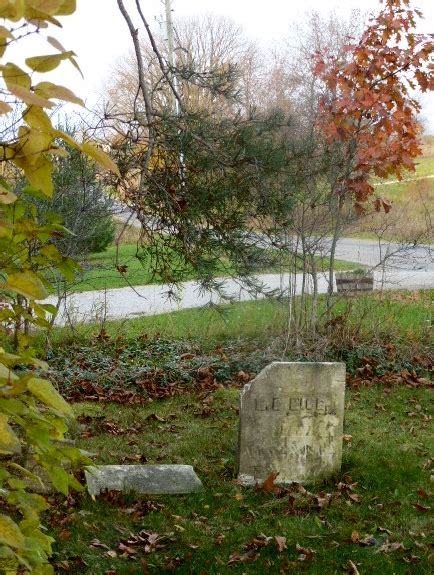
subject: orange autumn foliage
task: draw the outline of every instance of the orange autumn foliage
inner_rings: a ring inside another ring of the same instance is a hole
[[[369,24],[358,42],[344,47],[345,56],[341,58],[316,53],[314,71],[326,89],[320,103],[322,112],[319,126],[329,143],[338,142],[343,146],[345,161],[338,184],[339,189],[353,197],[356,208],[363,209],[363,205],[375,191],[369,179],[374,175],[380,178],[394,177],[401,180],[404,170],[415,170],[415,160],[421,153],[421,127],[417,119],[420,107],[412,92],[417,89],[423,92],[434,89],[433,35],[415,34],[416,19],[423,17],[419,10],[411,8],[409,0],[385,0],[383,8],[376,17],[371,17]],[[373,206],[378,210],[390,208],[389,203],[377,199]]]

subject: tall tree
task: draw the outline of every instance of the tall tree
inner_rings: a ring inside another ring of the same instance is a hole
[[[233,55],[239,52],[241,44],[233,26],[223,21],[205,20],[197,36],[191,38],[188,32],[182,41],[177,64],[172,67],[151,31],[138,1],[136,15],[146,32],[148,47],[144,49],[144,39],[139,36],[132,15],[126,8],[122,0],[118,0],[119,8],[130,30],[135,52],[137,96],[132,99],[130,108],[115,108],[113,115],[106,114],[113,152],[123,177],[115,184],[126,201],[137,213],[144,230],[142,248],[152,255],[151,264],[158,275],[167,282],[176,282],[195,270],[197,276],[208,286],[219,287],[215,277],[225,271],[247,279],[247,270],[255,270],[260,251],[245,240],[246,231],[254,227],[255,218],[267,203],[264,197],[275,185],[273,175],[285,162],[280,127],[284,121],[282,115],[256,116],[241,112],[242,102],[238,98],[238,77]],[[154,61],[150,70],[147,65],[152,51]],[[177,107],[170,105],[176,99]]]

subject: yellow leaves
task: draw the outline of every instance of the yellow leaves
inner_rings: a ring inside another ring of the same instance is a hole
[[[1,67],[3,78],[8,89],[11,93],[28,105],[35,105],[41,107],[46,107],[51,108],[54,104],[48,100],[38,95],[31,91],[31,78],[26,72],[14,64],[12,63],[7,63],[6,65]]]
[[[12,192],[0,184],[0,204],[9,204],[14,202],[17,198],[17,196]]]
[[[4,54],[6,50],[8,44],[8,40],[14,39],[13,35],[11,33],[8,29],[3,26],[0,26],[0,56],[1,58]]]
[[[0,363],[0,378],[6,380],[17,380],[18,378],[14,372],[10,370],[7,366],[2,363]]]
[[[63,0],[60,5],[59,10],[57,13],[59,15],[69,15],[73,13],[76,9],[76,0]]]
[[[30,271],[20,272],[9,275],[6,284],[3,285],[4,288],[12,290],[30,299],[43,299],[48,295],[47,291],[38,276],[34,273]]]
[[[56,38],[51,36],[47,36],[47,40],[49,44],[50,44],[61,52],[66,52],[65,48],[63,46]]]
[[[23,113],[23,117],[28,125],[33,128],[42,132],[50,137],[50,139],[54,138],[54,133],[55,131],[48,116],[44,111],[44,110],[36,106],[29,106]]]
[[[84,142],[80,147],[83,152],[95,160],[99,164],[103,167],[117,175],[120,175],[119,170],[117,166],[109,156],[102,150],[93,145],[88,142]]]
[[[83,100],[75,95],[72,91],[65,87],[48,82],[41,82],[35,86],[35,93],[39,95],[44,98],[48,99],[53,98],[78,104],[84,106]]]
[[[17,549],[23,548],[25,543],[23,534],[16,523],[9,517],[5,515],[0,515],[0,543],[11,547]]]
[[[37,164],[27,166],[24,170],[27,178],[32,187],[43,192],[46,196],[51,197],[53,194],[54,187],[53,189],[52,177],[53,167],[49,159],[44,157],[38,159]]]
[[[18,21],[23,17],[25,5],[24,0],[0,0],[0,17],[8,19],[14,21]]]
[[[15,21],[19,20],[24,17],[29,18],[48,16],[62,16],[72,14],[76,8],[76,0],[0,0],[0,17]],[[51,19],[45,18],[49,21]]]
[[[25,126],[20,126],[18,133],[18,141],[15,147],[17,154],[16,158],[24,158],[26,163],[32,165],[36,165],[41,155],[42,154],[49,150],[52,138],[51,134],[43,130],[29,128]]]
[[[12,107],[10,105],[5,102],[0,102],[0,115],[8,113],[12,111]]]
[[[10,426],[8,422],[8,417],[4,413],[0,413],[0,454],[17,454],[21,453],[21,444],[18,438]]]
[[[53,167],[45,152],[50,152],[52,137],[39,130],[32,130],[22,126],[19,131],[19,140],[15,147],[16,154],[12,159],[15,164],[24,171],[26,177],[30,184],[36,189],[42,191],[46,196],[51,197],[53,193],[52,173]]]
[[[6,85],[8,89],[12,91],[10,87],[16,86],[20,86],[26,90],[30,90],[31,86],[31,79],[29,75],[23,70],[15,64],[9,62],[5,65],[1,67],[1,71]]]
[[[61,139],[65,142],[72,147],[76,149],[81,149],[80,145],[68,134],[67,133],[60,130],[55,130],[54,134],[56,138],[60,138]]]
[[[70,59],[75,54],[71,51],[66,52],[32,57],[25,60],[27,66],[36,72],[45,73],[53,70],[58,67],[60,63],[64,60]]]
[[[70,15],[75,11],[76,7],[76,0],[25,0],[28,7],[47,15],[54,16],[54,15],[59,16]]]
[[[4,26],[0,26],[0,39],[8,38],[9,39],[14,39],[14,37],[10,31],[6,28]]]
[[[47,405],[67,416],[73,416],[72,408],[69,405],[57,391],[49,381],[41,378],[32,377],[28,382],[27,385],[28,390],[38,399]]]
[[[37,95],[33,92],[22,87],[18,85],[11,85],[7,87],[10,91],[10,92],[20,99],[25,103],[29,105],[34,105],[42,107],[51,108],[55,105],[48,100]]]

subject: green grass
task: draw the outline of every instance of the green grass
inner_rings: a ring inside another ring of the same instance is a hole
[[[416,168],[415,172],[407,171],[403,173],[403,178],[404,180],[434,175],[434,157],[421,157],[416,160]],[[396,180],[396,176],[390,176],[388,179],[392,181]],[[407,182],[403,182],[397,185],[403,185]],[[386,188],[392,187],[392,184]]]
[[[177,338],[216,340],[228,338],[264,338],[284,332],[288,322],[288,305],[287,301],[262,300],[224,305],[217,308],[192,309],[152,316],[144,316],[128,320],[108,321],[104,327],[108,334],[113,337],[121,336],[131,340],[145,334],[151,337],[158,335],[167,338]],[[371,295],[351,298],[334,297],[333,315],[347,317],[350,325],[361,325],[361,331],[379,337],[385,334],[391,334],[397,338],[411,335],[415,338],[419,337],[432,319],[432,302],[434,298],[434,289],[416,292],[375,292]],[[85,338],[90,338],[98,333],[101,326],[79,325],[76,329],[78,335]],[[68,328],[55,328],[52,341],[58,342],[68,338]],[[323,309],[324,296],[320,296],[320,310]]]
[[[144,285],[152,283],[161,283],[161,279],[157,276],[152,276],[149,256],[137,258],[137,244],[121,244],[119,248],[118,258],[116,259],[116,247],[112,246],[102,253],[90,255],[82,264],[84,271],[83,276],[73,285],[73,291],[78,292],[93,290],[100,290],[125,287],[129,285]],[[353,269],[361,266],[355,263],[336,260],[335,267],[337,271]],[[261,273],[278,273],[281,269],[275,265],[262,269]],[[327,269],[328,259],[317,257],[317,264],[320,269]],[[184,280],[195,279],[196,275],[192,271],[186,273]],[[127,273],[120,273],[116,268],[116,261],[118,266],[127,266]],[[222,265],[221,275],[227,275],[228,272],[224,270]]]
[[[434,194],[434,178],[432,179],[428,179],[409,181],[403,181],[390,184],[385,184],[376,186],[375,193],[380,196],[385,197],[394,202],[403,202],[409,198],[418,198],[419,194],[426,194],[431,198]]]
[[[420,177],[430,175],[434,175],[434,157],[423,157],[417,160],[416,174],[415,172],[416,177]]]
[[[342,574],[350,559],[363,574],[427,574],[432,572],[428,561],[430,515],[414,505],[429,506],[425,494],[430,492],[429,451],[433,446],[428,420],[430,400],[427,389],[364,387],[359,392],[347,391],[344,433],[353,437],[344,447],[342,471],[329,481],[308,487],[312,493],[333,493],[330,507],[318,508],[311,498],[298,495],[292,508],[287,496],[282,498],[236,485],[236,469],[238,389],[226,389],[202,396],[187,395],[136,407],[84,403],[75,405],[76,413],[87,417],[74,433],[80,446],[96,454],[95,462],[108,464],[127,462],[192,464],[206,487],[202,493],[180,496],[143,497],[130,495],[124,500],[98,498],[94,501],[87,495],[76,496],[67,506],[57,506],[52,516],[51,531],[58,540],[54,561],[72,574],[102,575],[106,573],[127,574],[151,573],[208,574],[277,573]],[[130,559],[119,548],[119,543],[142,530],[166,536],[165,546],[146,554],[142,546],[129,545],[138,553]],[[259,547],[254,561],[228,564],[230,557],[246,553],[245,546],[261,535],[286,538],[286,549],[279,553],[273,538],[267,546]],[[339,481],[350,482],[349,476],[360,501],[355,503],[337,489]],[[312,549],[315,553],[312,560],[298,561],[297,545]],[[405,549],[386,553],[380,549],[386,541],[403,544]],[[351,540],[356,531],[361,541],[370,535],[373,545],[365,546]]]

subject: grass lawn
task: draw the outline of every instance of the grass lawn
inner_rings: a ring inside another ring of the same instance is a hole
[[[162,283],[158,277],[153,277],[150,271],[150,259],[137,258],[137,244],[122,244],[119,246],[118,265],[127,267],[126,273],[120,273],[116,268],[116,247],[112,246],[102,253],[90,255],[82,264],[84,271],[83,275],[73,287],[73,291],[77,292],[125,287],[129,285],[144,285],[152,283]],[[335,268],[338,271],[358,268],[360,264],[335,260]],[[328,259],[317,257],[318,269],[327,269]],[[280,272],[280,268],[275,267],[268,267],[260,273]],[[192,271],[184,277],[187,280],[196,278]],[[222,275],[228,274],[222,268]]]
[[[273,336],[284,332],[288,322],[288,301],[268,300],[236,303],[212,308],[190,309],[160,315],[139,317],[132,319],[105,322],[104,328],[109,336],[135,339],[143,336],[210,341],[243,338],[262,338],[266,340]],[[393,338],[397,340],[408,338],[415,339],[420,338],[432,321],[432,302],[434,298],[434,290],[413,291],[397,291],[375,292],[371,295],[347,298],[334,295],[333,316],[347,318],[350,326],[360,326],[359,333],[371,336]],[[96,336],[101,328],[100,325],[83,324],[77,326],[75,335],[88,340]],[[69,328],[54,328],[53,341],[56,345],[70,338]],[[324,309],[325,296],[320,296],[319,301],[320,309]]]
[[[417,164],[415,176],[420,177],[430,175],[434,175],[434,157],[430,156],[431,157],[422,157],[417,160]]]
[[[416,159],[416,168],[415,172],[410,171],[406,171],[403,175],[403,180],[409,180],[415,178],[419,178],[427,176],[434,176],[434,157],[430,156],[424,156]],[[390,176],[388,179],[392,181],[396,181],[396,177]],[[404,185],[406,182],[403,181],[400,185]],[[386,186],[392,188],[393,184]]]
[[[380,237],[386,241],[411,241],[416,239],[420,243],[432,243],[434,239],[430,222],[430,215],[433,211],[434,197],[434,178],[416,179],[409,181],[405,179],[418,178],[434,175],[434,156],[428,155],[417,160],[416,172],[403,173],[404,181],[384,185],[379,179],[375,188],[375,195],[389,199],[392,203],[392,209],[387,215],[383,212],[370,214],[361,221],[349,232],[351,236],[369,239],[376,239]],[[391,177],[390,180],[394,181],[397,178]]]
[[[432,438],[429,421],[430,397],[427,389],[398,386],[392,388],[375,386],[347,391],[345,417],[345,440],[342,471],[329,481],[308,487],[310,495],[301,493],[296,488],[280,497],[253,489],[243,488],[236,484],[235,457],[237,446],[237,411],[239,390],[232,388],[172,398],[139,406],[86,403],[74,405],[80,423],[73,432],[81,447],[97,454],[94,461],[101,464],[126,463],[180,463],[193,465],[206,489],[201,493],[183,496],[121,496],[111,493],[94,501],[86,494],[75,496],[53,512],[51,530],[58,540],[54,561],[59,572],[94,574],[183,573],[187,574],[278,573],[343,574],[351,561],[361,574],[431,574],[429,497]],[[146,552],[144,545],[135,543],[134,535],[141,532],[146,541],[149,533],[158,534],[157,543]],[[332,501],[322,506],[329,493]]]

